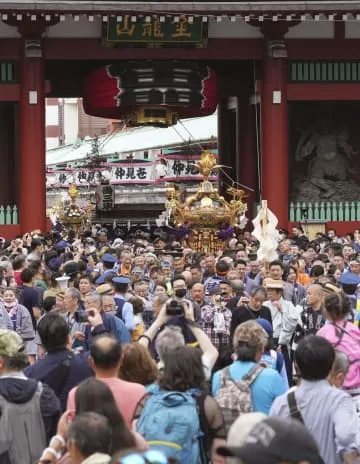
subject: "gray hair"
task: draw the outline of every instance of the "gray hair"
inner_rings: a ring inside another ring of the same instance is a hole
[[[70,296],[70,297],[76,299],[79,303],[81,300],[81,294],[79,290],[73,287],[70,287],[66,289],[66,294]]]
[[[262,298],[265,300],[267,297],[267,293],[265,288],[261,286],[256,286],[251,289],[250,294],[251,297],[255,297],[257,294],[261,294]]]
[[[350,361],[348,357],[344,352],[339,350],[335,350],[335,357],[332,368],[332,372],[335,373],[340,372],[345,374],[343,375],[346,375],[349,369],[350,365]]]
[[[168,326],[161,332],[160,332],[156,340],[155,345],[156,350],[161,360],[164,360],[166,356],[169,352],[181,347],[185,346],[185,340],[180,328],[175,326]]]
[[[87,296],[86,294],[86,300],[90,300],[92,304],[95,304],[96,306],[101,307],[102,305],[102,299],[100,295],[95,292],[91,293],[90,292]]]
[[[114,302],[114,306],[115,304],[114,296],[112,294],[108,293],[104,293],[102,294],[98,294],[100,298],[101,304],[101,306],[103,306],[104,300],[108,298],[109,299],[110,299]]]

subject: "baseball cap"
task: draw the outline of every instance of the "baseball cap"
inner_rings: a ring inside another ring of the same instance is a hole
[[[273,335],[273,328],[271,324],[268,320],[262,318],[258,318],[257,320],[256,318],[256,323],[260,325],[270,337],[271,336]]]
[[[125,276],[124,276],[113,277],[112,281],[114,284],[129,285],[131,282],[129,278]]]
[[[117,275],[116,271],[109,270],[107,271],[106,271],[95,280],[95,284],[97,285],[101,285],[105,283],[105,279],[111,276],[112,276],[114,279]]]
[[[276,417],[269,417],[254,426],[246,438],[244,444],[240,447],[220,447],[216,450],[221,456],[235,457],[239,458],[245,464],[256,464],[260,463],[273,464],[277,464],[282,461],[298,462],[299,461],[307,461],[311,464],[324,464],[315,441],[303,424],[298,421],[291,419],[283,419]]]
[[[111,254],[109,253],[105,253],[101,258],[103,262],[110,264],[115,264],[117,262],[117,258]]]
[[[24,344],[20,336],[15,332],[10,330],[4,329],[0,329],[0,356],[5,356],[12,357],[16,356],[20,353],[24,352]]]
[[[228,447],[239,447],[243,445],[248,435],[255,425],[268,418],[268,416],[263,413],[259,412],[252,412],[240,415],[231,426],[228,433],[226,442]]]
[[[349,271],[342,274],[339,279],[339,283],[342,285],[358,285],[360,282],[360,277],[356,274],[352,272]]]

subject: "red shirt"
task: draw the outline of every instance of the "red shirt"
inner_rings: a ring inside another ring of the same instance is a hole
[[[14,277],[16,281],[17,286],[21,286],[22,285],[21,274],[22,270],[17,270],[15,271],[14,272]]]

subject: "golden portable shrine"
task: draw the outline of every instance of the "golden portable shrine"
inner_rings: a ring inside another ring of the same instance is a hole
[[[56,217],[58,221],[68,229],[72,229],[77,231],[85,225],[91,214],[91,203],[86,207],[82,207],[77,204],[77,200],[79,192],[75,184],[71,184],[68,190],[68,194],[70,198],[69,202],[65,201],[53,210],[53,213]]]
[[[166,205],[169,223],[184,232],[183,239],[183,245],[188,246],[199,252],[215,252],[224,248],[227,236],[232,234],[235,227],[239,227],[241,218],[247,210],[247,206],[244,200],[246,196],[244,190],[240,190],[230,187],[226,192],[233,197],[229,202],[219,194],[218,188],[209,181],[209,177],[212,172],[222,167],[216,164],[216,156],[208,150],[202,153],[200,161],[195,164],[203,178],[195,194],[189,195],[182,202],[180,188],[174,184],[167,185],[167,201]]]

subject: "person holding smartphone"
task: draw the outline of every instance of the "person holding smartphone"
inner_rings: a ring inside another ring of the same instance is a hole
[[[272,326],[272,319],[270,309],[262,304],[266,301],[267,294],[265,288],[260,286],[256,286],[251,289],[249,297],[244,296],[240,298],[237,307],[233,310],[230,328],[230,339],[232,339],[236,328],[240,324],[249,320],[255,320],[259,318],[267,320]]]

